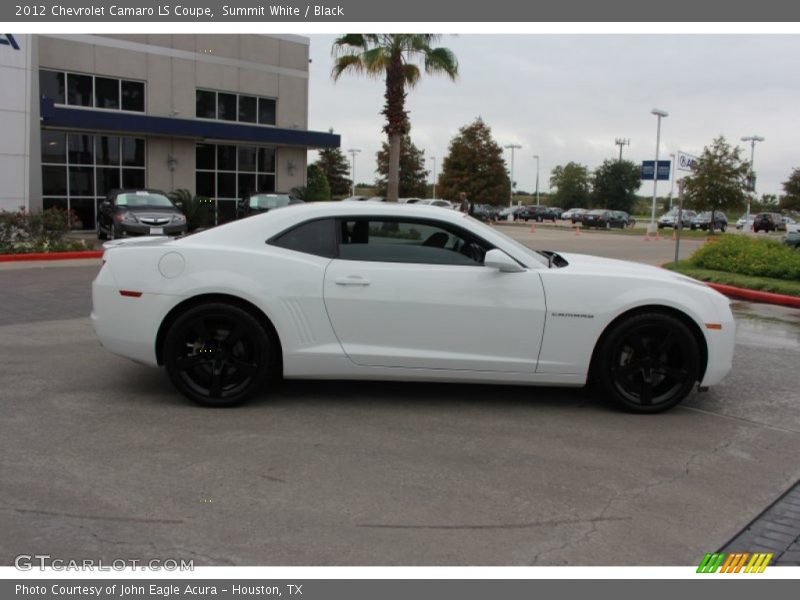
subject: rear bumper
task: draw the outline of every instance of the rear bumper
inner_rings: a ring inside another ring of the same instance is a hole
[[[165,295],[144,293],[138,297],[123,296],[108,266],[104,266],[92,285],[92,306],[91,319],[96,335],[103,346],[113,353],[147,365],[157,366],[156,349],[156,339],[159,327],[169,310],[180,301],[180,297]]]

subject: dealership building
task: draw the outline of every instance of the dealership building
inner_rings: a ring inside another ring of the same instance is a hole
[[[181,188],[214,201],[219,223],[234,218],[236,200],[255,192],[284,192],[305,184],[307,150],[339,146],[339,135],[308,130],[309,38],[291,35],[0,35],[0,210],[63,208],[74,210],[84,230],[95,228],[98,203],[114,188],[154,188],[168,192]]]

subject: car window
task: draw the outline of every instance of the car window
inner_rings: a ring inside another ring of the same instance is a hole
[[[289,205],[291,201],[291,197],[288,195],[262,194],[250,196],[249,203],[250,208],[260,210],[277,208]]]
[[[389,220],[362,218],[340,220],[339,258],[347,260],[476,266],[482,265],[486,251],[490,249],[487,244],[452,228],[432,222],[419,220]]]
[[[115,206],[137,208],[143,207],[154,208],[175,208],[172,203],[165,195],[143,191],[137,191],[130,193],[123,193],[118,195],[115,200]]]
[[[318,219],[303,223],[279,234],[267,242],[272,245],[296,251],[328,258],[333,258],[336,254],[336,244],[335,221],[331,219]]]

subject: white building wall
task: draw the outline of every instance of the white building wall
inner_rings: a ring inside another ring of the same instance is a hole
[[[0,210],[15,211],[21,208],[36,210],[41,208],[41,181],[38,88],[38,57],[37,46],[32,35],[14,35],[18,50],[8,43],[0,45],[0,131]]]

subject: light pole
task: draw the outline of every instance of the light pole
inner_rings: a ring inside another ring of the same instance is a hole
[[[523,146],[516,144],[510,144],[503,147],[511,150],[511,158],[510,181],[510,196],[509,207],[513,206],[513,199],[514,177],[514,153],[516,149],[521,149]]]
[[[432,195],[432,199],[436,200],[436,157],[432,156],[429,159],[433,161],[433,174]]]
[[[628,145],[630,145],[630,139],[619,138],[615,138],[615,145],[619,145],[619,162],[622,162],[622,158],[623,146]]]
[[[669,203],[670,201],[669,207],[670,211],[672,210],[673,198],[674,185],[675,169],[675,160],[676,156],[674,153],[670,153],[671,163],[670,161],[671,181],[669,197]]]
[[[755,143],[765,141],[765,138],[757,135],[742,137],[740,141],[751,143],[750,177],[750,190],[751,194],[748,195],[748,198],[746,214],[746,221],[742,231],[746,231],[749,226],[749,219],[751,207],[751,200],[755,195],[756,190],[755,186],[754,155]]]
[[[536,205],[538,206],[540,205],[539,190],[539,155],[534,155],[533,157],[536,161],[536,182],[535,186],[536,200]]]
[[[653,194],[651,212],[651,221],[648,227],[648,233],[653,235],[656,231],[656,207],[658,166],[660,139],[661,123],[661,119],[667,117],[668,113],[666,111],[655,108],[651,110],[651,114],[657,116],[657,133],[655,159],[653,179]]]
[[[362,151],[359,149],[353,148],[348,150],[352,157],[351,164],[351,173],[352,183],[351,192],[351,196],[355,196],[355,182],[356,184],[355,175],[355,159],[357,154]]]

